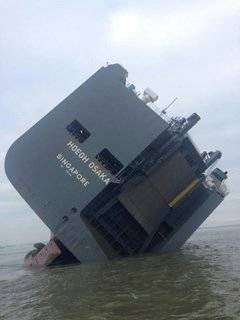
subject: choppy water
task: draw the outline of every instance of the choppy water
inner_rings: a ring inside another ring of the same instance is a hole
[[[196,319],[240,319],[240,226],[231,226],[223,228],[212,228],[199,230],[177,254],[170,254],[159,256],[149,256],[126,259],[109,263],[105,265],[77,265],[70,267],[61,267],[39,271],[27,270],[22,267],[23,258],[26,252],[31,249],[31,246],[12,246],[0,248],[0,319],[22,320],[35,319],[67,320],[80,319],[98,320],[111,319],[127,320]]]

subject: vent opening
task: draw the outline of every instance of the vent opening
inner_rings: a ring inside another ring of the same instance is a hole
[[[108,170],[114,175],[118,173],[124,166],[123,165],[108,149],[104,148],[96,157],[97,160]]]
[[[76,120],[74,120],[66,127],[67,131],[76,139],[81,143],[82,143],[91,135],[89,131],[82,125]]]
[[[82,213],[83,218],[87,219],[88,222],[94,227],[96,231],[100,233],[103,237],[120,255],[125,256],[130,254],[134,254],[138,253],[140,249],[147,237],[147,233],[137,221],[131,215],[125,207],[118,201],[99,216],[97,213]]]

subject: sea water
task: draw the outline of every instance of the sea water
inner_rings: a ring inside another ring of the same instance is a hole
[[[110,262],[104,265],[99,264],[77,265],[38,270],[30,270],[23,267],[23,259],[25,254],[32,249],[32,245],[20,245],[0,247],[0,319],[23,320],[51,320],[70,320],[77,319],[102,320],[106,319],[137,320],[166,320],[170,319],[187,320],[193,319],[216,320],[240,319],[240,225],[232,226],[200,229],[194,234],[179,252],[157,256],[149,255],[123,259]]]

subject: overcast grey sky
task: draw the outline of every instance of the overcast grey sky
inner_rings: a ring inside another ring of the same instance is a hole
[[[217,165],[230,172],[228,185],[231,192],[224,202],[207,221],[208,225],[216,225],[240,221],[240,193],[239,189],[240,173],[240,112],[239,108],[240,92],[240,1],[226,0],[213,1],[209,0],[193,1],[77,1],[72,0],[64,1],[0,0],[0,120],[0,164],[0,245],[44,240],[48,238],[49,231],[13,188],[4,174],[4,157],[11,143],[69,94],[93,73],[107,62],[122,64],[129,72],[129,79],[140,91],[148,86],[160,95],[157,105],[161,108],[169,103],[174,97],[180,98],[169,114],[187,116],[196,111],[203,118],[191,132],[194,139],[201,150],[221,149],[223,157]]]

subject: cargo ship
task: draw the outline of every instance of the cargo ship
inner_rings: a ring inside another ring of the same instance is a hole
[[[117,63],[101,68],[78,88],[12,144],[5,158],[5,171],[11,183],[23,198],[51,231],[52,235],[48,244],[36,244],[35,249],[26,255],[25,262],[27,266],[50,266],[65,263],[79,263],[104,262],[113,259],[147,253],[156,254],[178,250],[193,233],[225,198],[228,192],[225,183],[227,173],[217,168],[210,170],[221,155],[220,151],[200,152],[193,142],[188,132],[201,118],[195,113],[186,118],[182,117],[167,118],[165,110],[157,113],[153,106],[158,97],[149,87],[142,93],[137,92],[134,85],[127,82],[128,71]]]

